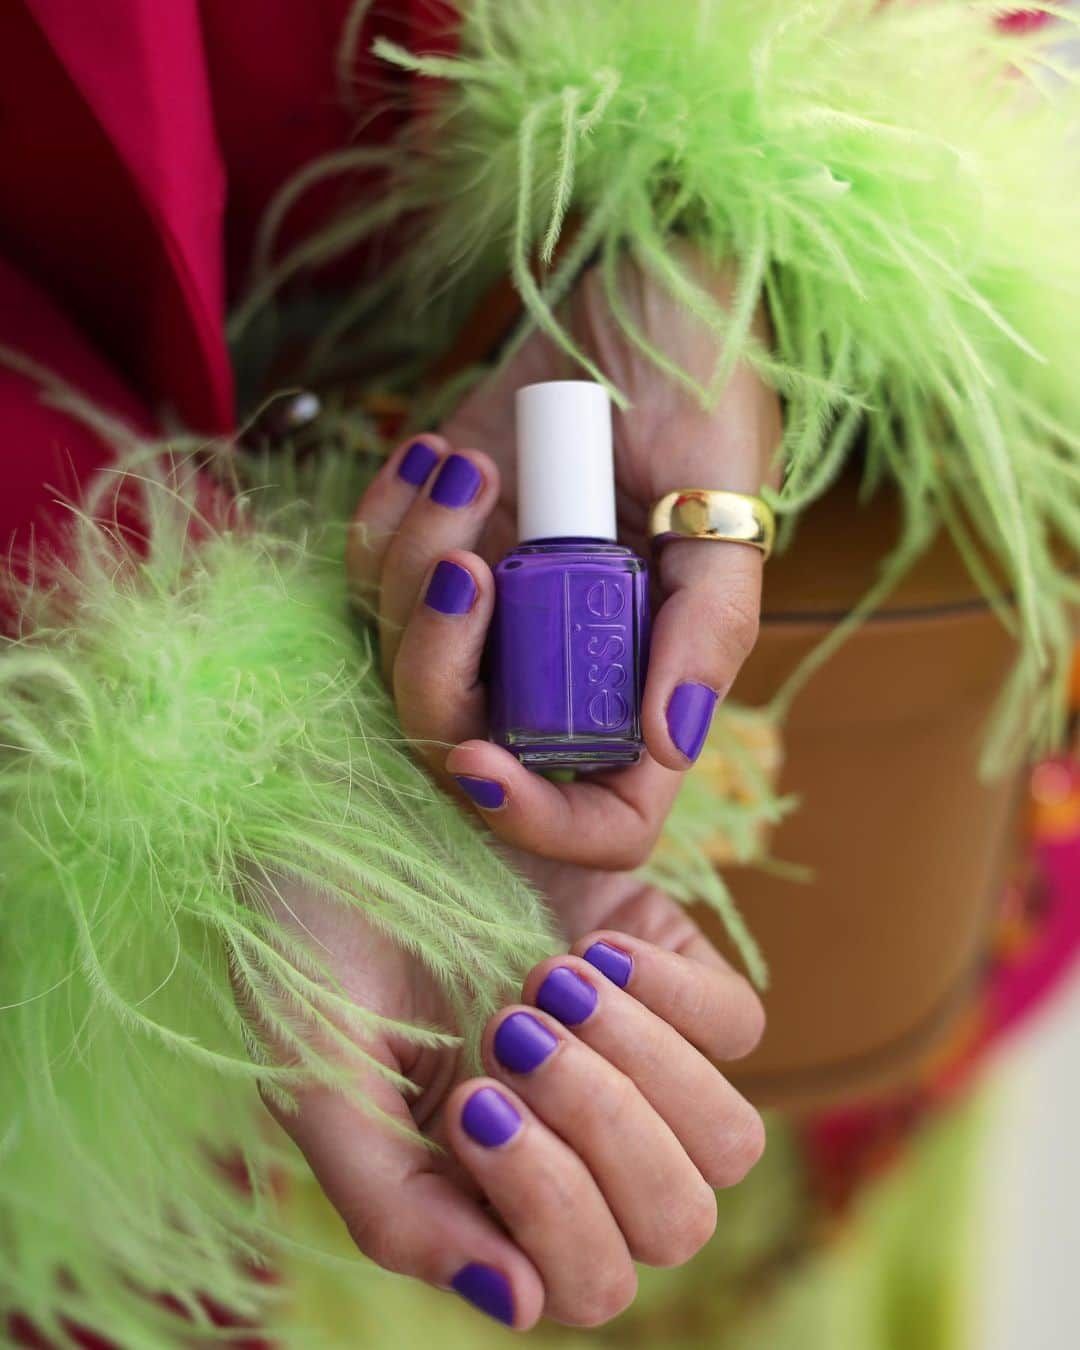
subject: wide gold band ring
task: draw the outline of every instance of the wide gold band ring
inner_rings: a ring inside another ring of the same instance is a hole
[[[656,502],[650,511],[649,532],[655,546],[677,539],[699,539],[747,544],[760,550],[767,560],[772,550],[776,531],[774,512],[761,497],[717,490],[683,488],[670,492]]]

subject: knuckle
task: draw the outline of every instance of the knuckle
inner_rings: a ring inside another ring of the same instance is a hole
[[[633,871],[646,864],[654,849],[655,843],[654,833],[650,831],[622,840],[610,850],[611,864],[616,871]]]
[[[724,661],[737,668],[751,652],[757,641],[760,625],[758,609],[747,598],[729,592],[716,597],[712,603],[708,619],[709,629]]]
[[[637,1276],[632,1265],[626,1261],[618,1264],[618,1268],[591,1283],[588,1291],[579,1301],[575,1322],[584,1327],[597,1327],[613,1319],[632,1304],[637,1294]]]
[[[677,1265],[690,1259],[706,1246],[712,1238],[716,1230],[718,1214],[718,1208],[715,1194],[708,1186],[703,1186],[690,1214],[686,1215],[681,1231],[683,1241],[682,1250],[677,1253]]]
[[[738,989],[727,1022],[729,1029],[727,1055],[733,1059],[740,1059],[752,1053],[760,1044],[766,1028],[766,1015],[764,1005],[754,989],[744,977],[738,976]]]
[[[500,1206],[502,1215],[512,1229],[523,1224],[531,1228],[556,1222],[556,1217],[575,1212],[580,1207],[581,1177],[577,1168],[568,1168],[558,1160],[532,1157],[530,1159],[532,1169],[529,1175],[512,1194],[505,1194]],[[496,1161],[496,1166],[504,1165]]]
[[[729,1134],[720,1153],[708,1171],[706,1178],[712,1185],[721,1188],[731,1187],[741,1182],[760,1160],[765,1150],[766,1136],[764,1124],[759,1113],[747,1105]]]
[[[650,1234],[635,1244],[634,1256],[647,1265],[663,1268],[677,1267],[690,1260],[711,1240],[716,1228],[718,1211],[715,1194],[707,1185],[699,1183],[693,1196],[686,1199],[683,1204],[670,1207],[662,1230]]]
[[[429,639],[423,637],[414,628],[406,627],[394,661],[391,685],[396,703],[413,705],[424,710],[454,708],[462,701],[462,691],[471,687],[472,679],[466,654],[447,646],[439,650],[437,663],[431,663],[432,646]]]
[[[598,1138],[609,1137],[623,1126],[631,1114],[640,1108],[641,1098],[638,1088],[628,1076],[619,1070],[614,1070],[602,1089],[592,1094],[588,1108]]]
[[[356,1247],[377,1265],[392,1273],[405,1274],[414,1274],[415,1262],[402,1232],[393,1223],[377,1222],[352,1216],[345,1216],[347,1230]]]

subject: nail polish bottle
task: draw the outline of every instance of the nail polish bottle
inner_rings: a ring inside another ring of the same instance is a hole
[[[559,381],[526,386],[516,394],[517,440],[518,544],[495,568],[496,600],[492,631],[490,669],[491,735],[529,768],[609,768],[636,763],[643,749],[640,713],[649,629],[648,580],[645,561],[616,542],[615,501],[610,401],[604,387],[591,382]]]

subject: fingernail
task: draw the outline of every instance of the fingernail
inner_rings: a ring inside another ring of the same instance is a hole
[[[531,1073],[554,1052],[558,1045],[558,1038],[534,1016],[524,1012],[516,1012],[507,1017],[500,1025],[495,1034],[493,1045],[495,1056],[500,1064],[514,1073],[525,1074]]]
[[[489,1316],[507,1325],[512,1325],[514,1318],[513,1299],[509,1282],[501,1272],[492,1267],[478,1263],[470,1263],[462,1268],[451,1281],[451,1288],[472,1305]]]
[[[473,1094],[464,1107],[461,1119],[463,1128],[474,1141],[488,1148],[501,1146],[513,1138],[522,1125],[521,1117],[509,1101],[493,1088],[485,1087]]]
[[[397,471],[399,478],[413,486],[420,487],[426,480],[440,457],[438,453],[426,443],[418,440],[411,444],[400,462]]]
[[[670,736],[677,748],[691,761],[695,761],[701,752],[707,736],[718,697],[717,692],[705,684],[688,682],[677,686],[672,695],[667,708],[667,722]]]
[[[596,968],[611,981],[621,988],[625,988],[632,972],[633,962],[630,955],[602,940],[591,945],[584,954],[583,959]]]
[[[459,454],[452,454],[445,461],[433,485],[430,496],[432,501],[449,508],[461,508],[470,503],[476,496],[483,482],[482,474],[472,462]]]
[[[497,809],[505,803],[506,793],[501,784],[494,780],[478,777],[460,775],[455,777],[456,781],[465,793],[482,809],[492,810]]]
[[[594,1011],[598,998],[597,993],[593,986],[569,968],[559,967],[552,971],[542,983],[536,997],[537,1005],[566,1026],[575,1026],[584,1022]]]
[[[434,570],[425,595],[425,604],[444,615],[462,615],[470,610],[476,597],[477,588],[471,573],[465,568],[451,561],[441,560]]]

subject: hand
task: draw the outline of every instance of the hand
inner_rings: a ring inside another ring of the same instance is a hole
[[[534,855],[596,867],[630,868],[647,859],[688,766],[701,748],[716,701],[726,694],[757,633],[762,563],[760,552],[740,544],[669,542],[657,557],[656,577],[663,600],[655,617],[642,716],[648,752],[633,769],[590,775],[587,781],[556,785],[528,772],[506,751],[486,741],[486,715],[478,679],[480,653],[493,602],[490,565],[514,545],[513,393],[522,384],[575,375],[568,361],[544,336],[531,338],[505,369],[479,386],[438,435],[400,449],[379,474],[356,511],[348,558],[352,586],[378,612],[384,672],[394,691],[405,732],[425,747],[428,764],[445,785],[467,798],[501,839]],[[651,502],[676,487],[701,486],[756,493],[769,478],[781,433],[779,403],[748,366],[737,366],[717,407],[709,412],[630,344],[612,322],[598,278],[590,272],[578,288],[568,320],[576,338],[634,403],[631,413],[615,415],[615,443],[620,539],[647,557],[646,520]],[[624,302],[636,325],[681,368],[706,385],[722,353],[712,333],[628,262],[621,277]],[[464,605],[470,578],[475,591],[466,614],[447,617],[422,604],[437,566]],[[683,261],[721,304],[730,300],[733,277],[687,251]],[[767,338],[765,320],[758,316],[758,335]],[[490,453],[454,448],[474,444]]]
[[[676,905],[623,877],[592,898],[621,928],[646,926],[664,914],[657,944],[605,927],[578,938],[568,956],[550,958],[528,973],[520,1003],[499,1011],[484,1029],[482,1052],[486,1077],[469,1077],[456,1049],[421,1049],[389,1033],[362,1037],[352,1025],[346,1033],[367,1056],[416,1084],[408,1098],[392,1080],[360,1067],[356,1084],[400,1129],[394,1129],[336,1090],[313,1085],[302,1092],[297,1112],[270,1108],[298,1145],[361,1250],[384,1267],[457,1292],[522,1331],[544,1314],[572,1325],[593,1326],[621,1312],[635,1297],[634,1260],[667,1267],[688,1260],[712,1234],[717,1210],[711,1187],[737,1183],[759,1157],[765,1141],[761,1119],[712,1064],[750,1051],[762,1031],[762,1007],[744,979],[725,964]],[[305,931],[332,960],[334,974],[356,1004],[390,1019],[451,1028],[444,1001],[427,971],[354,912],[329,904],[298,885],[281,882],[272,903],[280,923]]]
[[[404,725],[438,779],[473,802],[504,840],[520,847],[514,859],[550,898],[576,956],[601,963],[604,945],[631,958],[631,973],[623,990],[578,959],[556,958],[529,974],[520,1005],[493,1017],[482,1041],[489,1080],[466,1080],[458,1057],[389,1037],[363,1046],[378,1062],[414,1081],[421,1094],[408,1102],[392,1082],[368,1072],[359,1085],[404,1131],[391,1132],[337,1094],[310,1088],[295,1115],[282,1117],[362,1249],[387,1267],[460,1290],[522,1329],[547,1314],[578,1325],[592,1325],[618,1313],[633,1296],[632,1258],[669,1265],[690,1257],[711,1232],[715,1213],[708,1187],[740,1180],[764,1146],[761,1120],[707,1059],[730,1060],[754,1048],[763,1027],[762,1006],[744,978],[728,968],[680,905],[630,876],[574,866],[629,868],[645,858],[689,760],[671,739],[663,713],[675,683],[688,679],[726,690],[755,626],[761,560],[743,547],[687,544],[665,549],[660,578],[668,596],[658,618],[646,702],[651,754],[637,768],[556,788],[487,741],[479,663],[493,598],[488,564],[513,545],[512,392],[519,384],[570,374],[538,338],[499,379],[480,387],[446,431],[494,451],[452,451],[448,437],[429,436],[394,453],[363,499],[349,543],[349,575],[356,594],[378,611],[383,665]],[[642,403],[641,419],[616,423],[623,538],[640,549],[648,502],[676,485],[755,490],[779,433],[774,401],[742,370],[713,419],[624,351],[606,367]],[[302,924],[339,963],[339,977],[357,1004],[398,1020],[447,1026],[448,1010],[425,970],[358,919],[286,888],[280,919]],[[715,350],[683,316],[664,316],[662,299],[642,282],[636,294],[644,325],[671,325],[671,354],[705,377]],[[562,966],[586,981],[597,997],[594,1012],[574,1027],[559,1026],[544,980]],[[508,1065],[516,1033],[499,1029],[510,1020],[521,1043],[555,1048],[528,1074]],[[685,623],[700,591],[711,588],[703,615],[715,616],[714,642],[704,642],[701,622]],[[522,1121],[501,1146],[480,1141],[487,1120]],[[604,331],[597,295],[586,280],[582,313]],[[506,1105],[472,1103],[484,1086],[501,1093]],[[649,450],[663,443],[682,450],[663,464]],[[422,1146],[421,1132],[448,1146],[443,1156]],[[497,1227],[479,1203],[484,1195],[503,1219]],[[609,955],[609,970],[620,975],[627,963]]]

